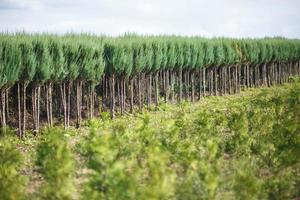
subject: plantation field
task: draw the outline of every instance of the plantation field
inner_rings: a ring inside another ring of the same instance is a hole
[[[21,139],[14,135],[13,131],[7,130],[2,135],[0,142],[0,199],[160,199],[299,199],[300,193],[300,81],[291,79],[290,83],[264,88],[250,89],[239,94],[220,96],[209,96],[196,103],[183,102],[175,104],[167,103],[141,113],[127,114],[112,120],[109,112],[102,112],[101,117],[83,122],[81,128],[64,130],[63,127],[45,128],[35,136],[29,132]]]

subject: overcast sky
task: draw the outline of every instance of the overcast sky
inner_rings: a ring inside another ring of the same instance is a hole
[[[300,38],[300,0],[180,0],[73,0],[0,0],[0,31],[9,31],[14,32],[24,30],[28,32],[47,32],[56,33],[77,32],[75,33],[86,32],[100,34],[118,35],[127,32],[132,32],[142,34],[165,34],[188,35],[199,35],[209,37],[216,36],[239,37],[249,37],[282,36],[292,38]]]

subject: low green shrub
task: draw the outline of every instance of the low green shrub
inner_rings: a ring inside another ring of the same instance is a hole
[[[0,137],[0,200],[19,200],[26,199],[25,186],[26,182],[26,178],[21,174],[20,169],[23,163],[23,157],[19,151],[12,143],[12,139],[11,141],[10,138],[3,136],[5,137]],[[14,139],[16,138],[11,138]]]
[[[67,141],[66,135],[66,131],[56,128],[52,128],[45,131],[43,138],[43,140],[37,149],[37,158],[36,163],[39,168],[42,175],[44,179],[44,183],[41,187],[39,196],[43,199],[59,199],[64,200],[73,199],[72,197],[74,190],[73,178],[75,166],[74,165],[74,159]]]

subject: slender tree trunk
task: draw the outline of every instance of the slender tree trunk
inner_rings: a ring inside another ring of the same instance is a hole
[[[6,102],[5,100],[6,107],[5,105],[6,109],[6,123],[9,123],[10,116],[9,113],[9,92],[10,88],[7,88],[5,92],[5,96],[6,96],[5,98]]]
[[[195,87],[194,78],[194,72],[192,72],[191,75],[191,91],[192,89],[191,94],[191,101],[194,102],[195,100],[195,95],[194,97],[195,90],[194,85]]]
[[[182,67],[179,72],[179,102],[182,102]]]
[[[152,76],[153,75],[149,74],[148,79],[148,109],[150,109],[151,105],[152,101],[151,103],[152,91]]]
[[[106,92],[107,94],[106,90],[107,91],[106,77],[107,76],[103,75],[102,82],[102,100],[101,98],[102,102],[102,111],[106,111],[106,106],[107,96]]]
[[[126,76],[123,80],[123,105],[124,111],[126,114],[126,86],[128,85]]]
[[[50,124],[48,125],[52,126],[53,124],[53,104],[52,100],[53,102],[52,93],[52,84],[50,81],[49,86],[49,112],[50,118],[49,116],[50,120],[49,119]]]
[[[203,94],[202,93],[202,80],[203,82],[202,75],[202,71],[200,70],[199,69],[198,74],[199,80],[198,78],[199,84],[199,94],[198,99],[201,100]]]
[[[158,76],[158,72],[156,72],[155,75],[154,79],[155,83],[154,86],[155,84],[155,105],[158,106],[159,102],[158,97],[159,99],[159,91]]]
[[[22,118],[21,103],[21,87],[19,81],[17,85],[18,89],[18,123],[19,121],[18,126],[19,124],[18,130],[18,134],[20,138],[21,138],[23,134],[22,133]]]
[[[4,127],[5,129],[6,123],[6,114],[4,113],[6,113],[5,109],[6,111],[5,107],[6,103],[5,96],[5,92],[3,89],[1,92],[1,100],[2,114],[1,119],[2,117],[2,127]]]
[[[22,87],[23,91],[22,93],[23,99],[23,123],[22,132],[22,136],[26,135],[25,134],[26,128],[26,121],[27,115],[26,111],[27,113],[26,108],[26,93],[27,83],[23,83],[23,89]]]
[[[68,128],[67,127],[67,113],[66,98],[66,90],[65,83],[63,83],[60,85],[61,93],[63,107],[64,117],[64,129]]]
[[[218,86],[217,88],[218,82],[217,67],[214,67],[213,71],[214,77],[213,75],[214,79],[214,95],[217,96],[218,94]]]
[[[141,74],[139,74],[138,77],[138,100],[139,110],[142,111],[143,106],[142,105],[142,101],[141,86]]]
[[[188,100],[190,99],[190,90],[189,92],[190,88],[190,73],[188,69],[185,74],[186,74],[185,86],[186,88],[186,98],[185,96],[186,100]]]
[[[37,132],[39,132],[40,120],[40,90],[41,92],[40,88],[42,87],[38,86],[37,91]]]
[[[46,109],[47,119],[48,127],[50,123],[50,119],[49,106],[49,87],[47,83],[45,86],[46,100]]]
[[[223,85],[224,83],[223,89],[224,87],[224,95],[227,95],[227,68],[229,67],[223,67],[223,83],[224,81]]]
[[[167,103],[169,99],[169,97],[170,91],[169,93],[170,87],[169,74],[169,70],[166,70],[166,79],[165,94],[165,102]]]
[[[132,76],[130,79],[130,113],[133,113],[134,97],[134,79]]]
[[[79,128],[81,125],[81,117],[82,119],[81,115],[82,116],[81,112],[82,108],[82,82],[81,80],[77,80],[76,84],[77,100],[77,117],[76,128]]]
[[[111,118],[114,119],[115,117],[115,76],[113,73],[110,78],[110,102]]]
[[[171,93],[171,100],[173,104],[175,101],[175,87],[174,89],[175,85],[175,73],[172,69],[172,71],[170,71],[171,75],[171,82],[170,80],[171,84],[171,89],[170,87]]]
[[[266,71],[266,63],[264,63],[263,66],[263,74],[262,72],[263,76],[263,86],[267,86],[267,82]]]
[[[237,65],[233,68],[235,69],[234,74],[235,74],[234,77],[235,75],[234,81],[235,79],[235,90],[234,88],[235,91],[233,92],[237,93],[238,91],[238,66]]]
[[[68,128],[70,127],[70,123],[71,107],[71,93],[72,81],[68,81],[67,89],[67,93],[66,90],[66,88],[64,88],[65,92],[65,102],[66,100],[65,104],[66,108],[65,107],[66,111],[66,127]],[[80,100],[81,102],[81,97]]]
[[[206,95],[206,70],[207,69],[203,68],[203,73],[202,71],[203,75],[202,73],[203,77],[203,97],[207,96]]]
[[[232,69],[230,65],[228,68],[228,74],[227,79],[228,77],[227,81],[228,79],[228,90],[229,94],[232,94],[232,72],[231,74],[232,70],[230,69]]]
[[[37,118],[36,111],[37,113],[36,108],[36,89],[35,85],[32,89],[32,109],[33,125],[33,129],[36,133],[37,125],[37,120],[36,116]]]

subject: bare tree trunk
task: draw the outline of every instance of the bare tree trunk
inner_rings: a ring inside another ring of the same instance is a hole
[[[49,113],[50,117],[49,117],[50,119],[49,120],[50,124],[48,125],[52,126],[53,124],[53,110],[52,103],[53,105],[52,101],[53,97],[52,99],[52,84],[50,81],[49,86]]]
[[[195,87],[194,78],[194,72],[192,72],[191,75],[191,91],[192,89],[191,94],[192,92],[191,97],[191,101],[194,102],[195,100],[194,93],[195,93],[194,89],[195,91],[194,85]]]
[[[27,83],[23,83],[23,89],[22,87],[23,91],[23,95],[22,93],[23,99],[23,123],[22,132],[22,136],[26,135],[25,134],[26,128],[26,117],[27,119],[26,111],[27,113],[26,108],[26,93]]]
[[[189,93],[190,85],[190,79],[189,81],[190,78],[189,77],[190,73],[189,75],[189,70],[188,70],[184,73],[186,74],[185,78],[186,76],[185,85],[186,91],[186,95],[185,99],[188,100],[190,99],[190,91]]]
[[[155,73],[155,79],[154,77],[155,81],[155,105],[158,106],[159,102],[158,97],[159,99],[159,91],[158,76],[158,72]]]
[[[106,107],[107,95],[107,84],[106,77],[107,76],[103,75],[102,82],[102,100],[101,98],[102,102],[102,111],[106,111]]]
[[[130,113],[133,113],[134,97],[134,79],[132,76],[130,79]]]
[[[6,114],[4,113],[6,113],[5,109],[6,111],[5,107],[6,103],[5,96],[5,91],[2,90],[1,93],[1,100],[2,114],[2,118],[1,116],[2,120],[2,127],[4,127],[5,129],[6,123]]]
[[[179,72],[179,102],[183,101],[182,100],[182,67]]]
[[[203,94],[202,93],[202,80],[203,82],[202,76],[202,72],[200,69],[198,72],[199,89],[199,93],[198,100],[201,100]]]
[[[10,122],[9,121],[10,116],[9,113],[9,92],[10,88],[7,88],[5,92],[5,96],[7,96],[5,98],[6,102],[5,100],[6,108],[6,123]]]
[[[76,84],[77,100],[77,117],[76,128],[79,128],[81,125],[81,117],[82,119],[81,115],[82,116],[81,112],[82,108],[82,82],[81,80],[77,80]]]
[[[126,76],[123,80],[123,104],[124,112],[126,112],[126,86],[129,84],[126,84],[127,82]]]
[[[231,70],[231,66],[229,66],[227,70],[228,70],[228,74],[227,79],[228,77],[227,81],[228,79],[228,90],[229,94],[232,94],[232,83],[231,85],[232,81]]]
[[[37,125],[37,120],[36,116],[37,118],[36,111],[37,113],[36,109],[37,111],[36,104],[36,89],[35,85],[32,89],[32,109],[33,125],[33,129],[36,133]]]
[[[165,102],[167,103],[169,101],[169,97],[170,91],[169,93],[170,87],[169,72],[169,70],[166,70],[165,74],[166,72],[166,79],[165,94]]]
[[[61,93],[62,100],[64,115],[64,129],[68,128],[67,127],[67,113],[66,98],[65,83],[63,83],[60,85]]]
[[[22,118],[21,103],[21,89],[19,81],[17,85],[18,87],[18,120],[19,124],[18,122],[19,128],[18,126],[19,130],[18,128],[18,134],[21,139],[22,135],[22,121],[21,117]]]
[[[65,102],[66,100],[65,104],[66,108],[65,107],[66,111],[66,127],[68,128],[70,127],[70,123],[71,107],[71,93],[72,81],[68,81],[67,89],[67,93],[66,90],[66,88],[64,88],[65,94]],[[81,97],[79,100],[81,101]]]
[[[223,67],[223,81],[224,87],[223,85],[224,89],[224,95],[227,95],[227,67]]]
[[[234,67],[235,71],[235,91],[233,92],[237,93],[238,91],[238,66],[237,65]]]
[[[121,115],[125,114],[124,113],[124,102],[123,104],[124,100],[124,90],[123,85],[124,87],[123,80],[124,82],[124,78],[123,76],[119,79],[119,83],[120,87],[118,88],[119,90],[119,95],[120,99],[119,97],[119,102],[121,110]]]
[[[37,89],[37,132],[39,132],[40,120],[40,86],[38,86]]]
[[[49,106],[49,87],[47,83],[45,87],[46,93],[46,107],[47,121],[49,127],[50,121]]]
[[[206,95],[206,70],[207,69],[203,68],[203,73],[202,71],[203,75],[203,97],[207,96]]]
[[[213,77],[214,81],[214,95],[217,96],[218,94],[218,86],[217,88],[218,82],[217,71],[217,67],[214,67],[213,72],[214,76],[213,74],[214,79]]]
[[[141,86],[141,74],[139,74],[138,77],[138,98],[139,110],[142,111],[143,105],[142,106],[142,101]]]
[[[171,84],[171,88],[170,86],[171,94],[171,100],[173,104],[175,101],[175,90],[174,92],[175,88],[174,89],[175,85],[175,75],[174,71],[170,71],[171,75],[171,82],[170,80]]]
[[[152,90],[152,76],[153,75],[149,74],[148,79],[148,109],[150,109],[151,105]]]
[[[115,117],[115,76],[113,73],[110,78],[110,102],[111,118],[114,119]]]

